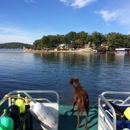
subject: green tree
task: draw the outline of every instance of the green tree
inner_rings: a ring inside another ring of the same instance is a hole
[[[92,44],[96,44],[94,45],[97,46],[101,45],[102,41],[102,39],[103,35],[101,33],[94,31],[96,32],[93,32],[91,36],[92,36]]]
[[[39,48],[39,46],[40,40],[38,40],[40,39],[36,40],[33,42],[34,48],[35,50]]]
[[[123,35],[119,33],[115,33],[113,33],[115,32],[109,33],[106,35],[107,43],[108,45],[110,50],[112,51],[116,50],[114,49],[117,48],[124,47],[125,43],[124,45]]]
[[[65,40],[64,35],[61,35],[57,34],[56,37],[56,44],[58,45],[62,43],[65,43]]]
[[[77,33],[72,31],[70,32],[69,33],[65,35],[65,41],[67,44],[71,44],[73,42],[77,39]]]
[[[91,34],[85,33],[87,32],[82,31],[78,33],[71,31],[65,35],[61,35],[57,34],[58,35],[52,35],[44,36],[40,39],[34,41],[33,46],[34,44],[34,49],[45,49],[43,48],[48,47],[52,49],[58,46],[59,44],[63,43],[70,44],[68,45],[72,48],[83,47],[84,45],[89,43],[91,47],[95,47],[95,48],[101,45],[103,42],[108,44],[110,50],[113,51],[116,49],[114,48],[123,47],[130,47],[130,35],[125,35],[118,33],[112,32],[105,35],[101,34],[102,33],[96,32],[96,31]],[[10,45],[13,46],[13,45],[14,44]],[[4,48],[6,46],[5,44]],[[2,45],[1,46],[2,48]]]
[[[13,49],[11,48],[16,49],[18,48],[23,49],[23,47],[28,48],[32,48],[32,45],[18,42],[9,42],[11,43],[6,43],[0,44],[0,48],[10,48]]]
[[[124,47],[128,48],[127,47],[129,48],[130,46],[130,35],[123,35]]]
[[[80,40],[80,45],[83,46],[87,43],[87,35],[89,34],[83,31],[82,31],[78,33],[77,34],[78,39],[80,39],[79,42]]]

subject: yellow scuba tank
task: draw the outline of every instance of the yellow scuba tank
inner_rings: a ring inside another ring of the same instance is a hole
[[[126,108],[126,110],[124,112],[125,117],[129,120],[130,120],[130,107]]]
[[[19,107],[20,113],[24,113],[26,109],[25,108],[25,104],[24,100],[20,99],[20,94],[18,94],[18,98],[14,103],[15,105]]]
[[[43,128],[47,126],[48,127],[52,129],[56,129],[57,127],[57,123],[55,119],[54,118],[43,104],[35,101],[31,101],[30,104],[30,112],[35,119],[39,120],[41,125]]]

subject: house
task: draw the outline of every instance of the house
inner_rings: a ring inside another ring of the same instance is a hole
[[[44,48],[45,52],[48,52],[50,49],[51,48]]]
[[[107,42],[102,42],[101,47],[105,48],[105,50],[108,50],[109,46],[108,47]]]
[[[67,44],[65,43],[61,43],[63,44],[60,44],[57,46],[58,50],[68,50],[69,48]]]
[[[102,42],[102,44],[101,45],[96,47],[97,51],[101,53],[104,53],[109,50],[107,49],[109,48],[107,44],[107,42]]]

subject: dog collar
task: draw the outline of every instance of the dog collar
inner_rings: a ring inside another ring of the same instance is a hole
[[[76,88],[81,84],[77,84],[77,86],[72,86],[75,88]]]

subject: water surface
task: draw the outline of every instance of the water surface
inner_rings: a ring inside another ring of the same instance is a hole
[[[27,53],[0,53],[0,93],[1,91],[0,98],[10,91],[15,90],[20,90],[18,89],[26,90],[30,89],[32,90],[36,89],[49,90],[54,90],[58,92],[60,96],[60,104],[71,105],[73,96],[73,88],[68,84],[68,80],[73,77],[78,77],[82,86],[85,88],[89,95],[91,105],[96,103],[98,98],[99,94],[105,91],[130,91],[130,55],[108,54],[100,54],[100,55],[84,53],[53,53],[45,53],[41,54]]]

